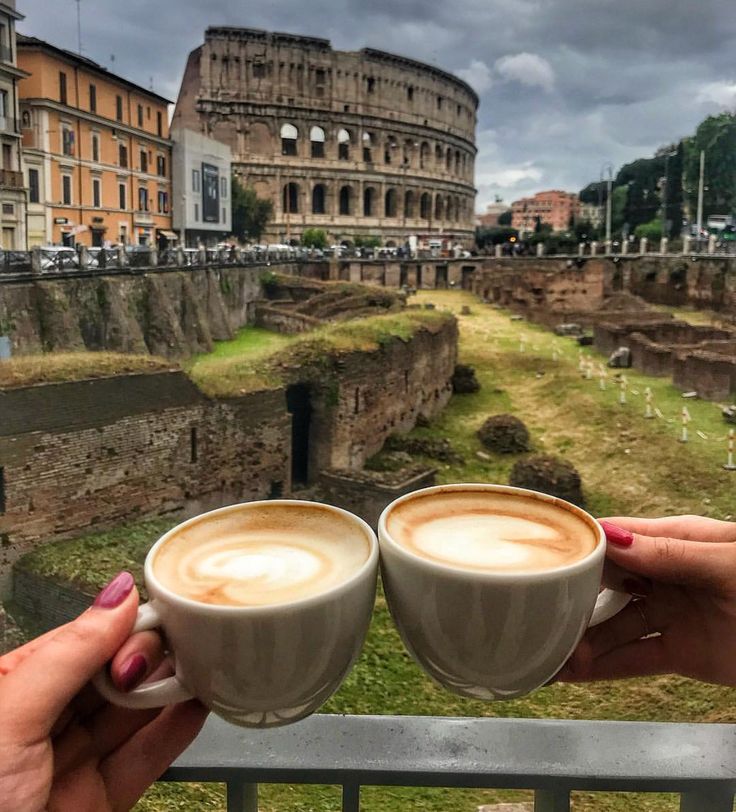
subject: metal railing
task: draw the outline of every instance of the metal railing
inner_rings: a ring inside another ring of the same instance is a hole
[[[259,783],[341,784],[343,812],[360,812],[361,786],[373,785],[534,790],[534,812],[569,812],[572,791],[663,792],[680,794],[680,812],[732,812],[736,785],[736,725],[721,725],[485,718],[460,718],[317,715],[291,726],[265,731],[240,729],[211,716],[198,738],[161,778],[165,781],[226,783],[228,812],[257,812]]]

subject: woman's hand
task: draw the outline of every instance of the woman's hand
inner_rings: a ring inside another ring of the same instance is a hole
[[[670,673],[675,673],[713,683],[736,686],[736,524],[694,516],[681,516],[654,520],[616,517],[601,522],[608,538],[605,579],[606,585],[633,593],[637,598],[610,620],[588,631],[557,679],[577,682]]]
[[[67,812],[116,812],[129,809],[196,736],[205,719],[207,711],[196,700],[163,709],[136,711],[119,708],[104,701],[88,682],[114,655],[113,677],[119,687],[130,688],[151,672],[162,656],[154,634],[137,635],[126,643],[135,620],[138,600],[132,576],[122,572],[99,594],[94,605],[74,621],[0,657],[0,811],[5,812]]]

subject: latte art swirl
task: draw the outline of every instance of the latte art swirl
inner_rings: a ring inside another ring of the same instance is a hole
[[[345,527],[340,516],[318,509],[300,508],[299,513],[275,506],[272,510],[247,511],[221,521],[194,525],[171,538],[156,554],[154,564],[155,575],[166,588],[190,600],[217,605],[252,606],[276,604],[296,600],[320,593],[348,579],[367,560],[368,544],[352,527]]]

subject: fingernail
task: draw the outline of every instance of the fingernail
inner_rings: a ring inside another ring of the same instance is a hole
[[[642,598],[650,596],[652,594],[653,588],[652,582],[646,579],[631,578],[627,578],[622,581],[622,586],[624,590],[632,595],[632,596]]]
[[[134,586],[134,581],[133,577],[129,572],[123,571],[110,581],[97,596],[93,605],[100,608],[110,609],[119,606],[131,592]]]
[[[142,654],[135,654],[126,660],[121,669],[116,681],[120,690],[124,691],[128,691],[134,687],[144,675],[147,669],[147,662],[145,658]]]
[[[606,521],[601,521],[600,523],[604,530],[607,540],[616,546],[627,547],[631,546],[634,538],[631,532]]]

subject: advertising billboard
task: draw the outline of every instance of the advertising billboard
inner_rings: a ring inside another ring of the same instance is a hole
[[[214,223],[219,222],[219,187],[220,189],[218,167],[214,165],[206,163],[202,163],[202,206],[203,222]]]

